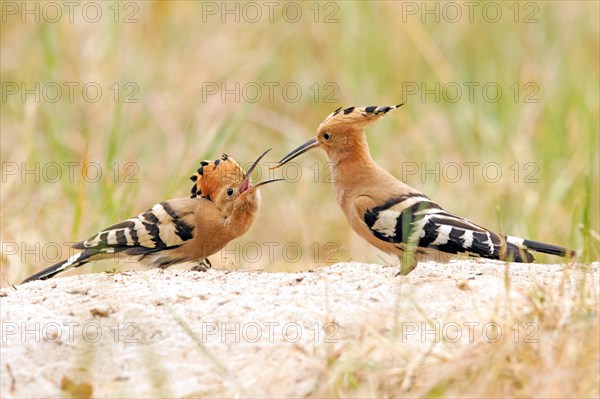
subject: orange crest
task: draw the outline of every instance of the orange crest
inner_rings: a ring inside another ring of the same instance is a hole
[[[401,107],[404,103],[393,106],[377,106],[355,107],[354,106],[343,109],[341,107],[337,109],[324,120],[320,125],[318,130],[329,129],[340,127],[354,126],[361,128],[372,122],[377,120],[382,117],[391,110]]]
[[[231,184],[232,183],[241,184],[245,175],[243,170],[237,162],[226,154],[223,154],[221,158],[213,161],[202,161],[200,167],[195,174],[190,177],[194,184],[191,190],[191,198],[195,198],[199,196],[211,199],[212,194],[220,188]]]

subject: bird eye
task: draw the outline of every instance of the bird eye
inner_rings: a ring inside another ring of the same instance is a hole
[[[226,194],[227,192],[227,196],[231,197],[233,195],[234,191],[232,188],[228,188]]]
[[[323,133],[322,138],[323,136],[324,140],[330,140],[331,136],[329,133]]]

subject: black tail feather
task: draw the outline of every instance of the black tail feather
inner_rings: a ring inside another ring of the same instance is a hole
[[[538,252],[564,257],[569,257],[571,258],[576,256],[576,252],[572,250],[562,247],[550,244],[543,243],[531,240],[523,239],[523,245],[532,250]]]
[[[88,259],[97,252],[88,251],[86,250],[78,254],[77,254],[70,258],[57,263],[31,276],[24,280],[21,284],[22,284],[37,280],[43,280],[48,279],[66,270],[73,268],[78,267],[90,261],[92,259]]]
[[[22,281],[21,284],[27,283],[31,281],[38,280],[44,280],[52,277],[61,272],[63,265],[67,263],[69,260],[64,260],[60,262],[33,275]]]

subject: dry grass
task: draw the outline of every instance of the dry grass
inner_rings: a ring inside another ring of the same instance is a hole
[[[315,397],[479,397],[529,397],[578,398],[597,397],[599,393],[598,386],[597,367],[593,367],[600,359],[591,350],[598,351],[597,338],[599,332],[597,323],[593,326],[585,325],[592,330],[583,335],[581,328],[575,330],[548,331],[544,338],[544,348],[520,343],[515,344],[509,337],[496,344],[480,343],[450,357],[412,360],[409,353],[402,353],[387,339],[379,337],[366,340],[355,348],[342,348],[344,355],[334,360],[325,373],[326,382]],[[577,340],[578,343],[591,345],[588,350],[581,347],[565,349],[563,345],[555,343],[555,339]],[[508,329],[510,324],[501,326]]]
[[[473,328],[473,342],[467,342],[464,324],[462,328],[461,344],[456,345],[457,337],[450,329],[439,335],[448,339],[436,340],[433,335],[423,336],[422,329],[418,336],[424,341],[420,352],[405,342],[406,334],[400,333],[400,326],[395,332],[364,330],[364,336],[331,352],[325,363],[316,397],[472,397],[476,398],[491,397],[592,398],[600,396],[599,364],[600,360],[598,308],[599,303],[598,290],[582,281],[581,291],[573,294],[555,291],[556,287],[535,286],[530,293],[522,293],[530,303],[524,308],[516,309],[508,314],[498,314],[493,320],[501,333],[496,342],[496,332],[483,333],[481,325]],[[428,328],[435,330],[433,322]]]
[[[395,104],[406,99],[406,105],[368,131],[372,155],[387,170],[428,194],[449,210],[501,232],[569,246],[581,250],[584,262],[598,259],[600,222],[599,94],[600,42],[599,3],[582,1],[520,3],[518,23],[510,2],[500,3],[503,16],[497,23],[486,22],[478,7],[471,24],[465,5],[460,22],[421,20],[422,14],[410,16],[401,1],[320,3],[317,24],[312,3],[299,3],[303,13],[298,23],[287,22],[278,6],[270,23],[266,6],[259,2],[263,17],[256,23],[203,13],[207,4],[222,7],[222,2],[159,1],[121,3],[118,24],[109,3],[101,3],[103,15],[96,24],[81,18],[82,2],[70,24],[66,8],[60,22],[21,22],[21,10],[10,16],[3,7],[1,74],[3,96],[0,122],[2,171],[1,214],[1,283],[13,283],[67,255],[68,244],[147,208],[160,200],[189,195],[189,176],[200,160],[227,153],[246,164],[270,146],[272,162],[312,136],[321,120],[339,105]],[[303,270],[350,259],[382,263],[381,254],[351,232],[330,191],[324,154],[316,152],[299,159],[297,169],[289,168],[290,179],[300,170],[299,180],[265,187],[262,211],[252,231],[211,260],[215,266],[286,271]],[[499,396],[588,395],[597,381],[582,368],[597,358],[597,300],[591,321],[547,328],[554,343],[539,350],[509,343],[467,351],[460,365],[448,363],[413,393],[433,396],[478,395]],[[356,348],[344,348],[326,372],[322,395],[402,395],[403,389],[397,382],[403,373],[428,373],[426,362],[407,371],[390,353],[398,350],[388,338],[374,335]],[[207,85],[236,85],[258,84],[263,90],[259,100],[206,94]],[[41,87],[55,81],[64,91],[59,102],[46,101],[55,92],[42,93],[38,103],[33,95],[9,94],[13,83],[32,89],[38,81]],[[405,95],[414,84],[428,88],[461,86],[464,95],[456,102],[433,96]],[[558,306],[564,299],[551,297],[531,318],[544,318],[544,325],[555,323],[550,306]],[[85,101],[81,86],[93,82],[103,89],[98,102]],[[481,88],[491,82],[501,87],[503,94],[496,102],[485,101]],[[285,97],[280,88],[291,81],[303,90],[296,103]],[[456,181],[441,171],[457,163],[463,176]],[[355,361],[372,349],[380,358],[371,365]],[[483,166],[494,162],[503,176],[494,182],[494,168],[482,175]],[[134,7],[125,4],[137,4],[136,23],[120,22]],[[560,316],[583,315],[588,308],[581,304]],[[103,173],[94,183],[95,169],[84,171],[83,166],[93,161]],[[77,82],[73,101],[69,101],[66,82]],[[479,84],[470,102],[465,81]],[[54,181],[53,163],[58,163],[62,176]],[[421,176],[439,162],[440,173]],[[534,10],[537,23],[522,22]],[[266,84],[277,83],[272,100]],[[322,22],[331,11],[337,23]],[[126,181],[126,174],[134,171],[137,182]],[[134,103],[123,101],[135,88]],[[471,180],[468,163],[477,163]],[[114,83],[119,87],[120,98],[115,102]],[[76,163],[70,179],[68,162]],[[524,101],[535,89],[534,102]],[[23,171],[37,168],[38,172],[22,175]],[[416,165],[418,174],[406,174]],[[19,7],[25,3],[3,2]]]

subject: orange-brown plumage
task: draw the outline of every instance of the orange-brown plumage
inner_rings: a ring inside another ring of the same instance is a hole
[[[68,259],[50,267],[28,278],[24,282],[40,279],[46,279],[68,269],[80,266],[91,261],[115,257],[134,256],[141,262],[150,266],[164,268],[177,263],[188,262],[196,262],[203,267],[210,266],[207,258],[220,250],[230,241],[244,234],[252,225],[260,206],[260,195],[258,190],[259,186],[282,179],[269,180],[255,185],[251,183],[250,175],[266,151],[254,163],[246,173],[235,160],[225,155],[220,159],[213,161],[203,161],[196,174],[190,178],[195,181],[190,198],[178,198],[159,203],[141,214],[105,229],[86,240],[75,244],[74,248],[83,250]]]
[[[330,162],[332,184],[337,199],[352,229],[371,244],[386,253],[399,255],[403,273],[408,273],[415,267],[418,260],[433,256],[438,260],[448,260],[448,254],[464,253],[494,259],[530,262],[534,259],[529,249],[561,256],[571,256],[575,253],[564,248],[511,236],[502,236],[447,212],[417,190],[400,181],[377,165],[370,155],[364,128],[390,111],[400,106],[378,106],[339,108],[322,122],[317,130],[317,136],[284,157],[275,167],[279,167],[311,149],[319,147],[324,149]]]

